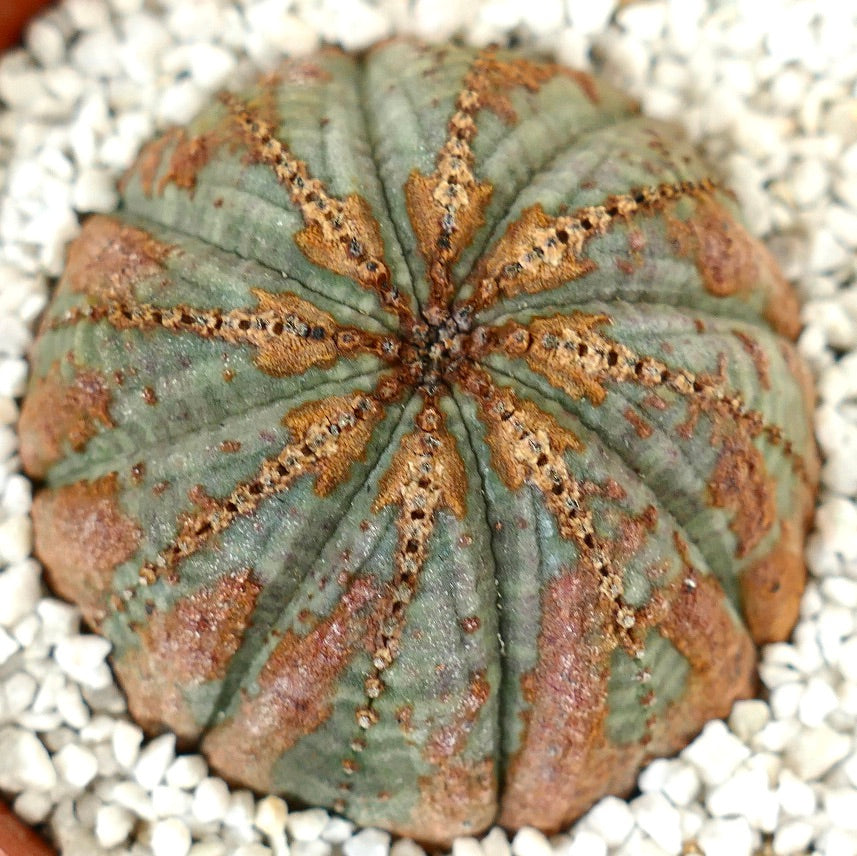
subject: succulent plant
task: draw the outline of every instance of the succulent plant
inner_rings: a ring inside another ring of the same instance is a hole
[[[37,550],[58,593],[79,603],[89,624],[114,642],[114,667],[136,718],[151,730],[171,728],[188,744],[199,742],[214,768],[235,783],[333,808],[359,821],[435,843],[500,823],[555,831],[606,793],[627,793],[646,759],[678,750],[709,720],[754,691],[756,643],[786,638],[796,618],[804,577],[802,545],[816,481],[811,384],[791,342],[798,329],[797,302],[772,258],[740,225],[736,203],[673,126],[641,117],[630,99],[587,75],[519,54],[392,40],[357,58],[332,50],[287,63],[245,91],[224,94],[191,124],[152,141],[123,180],[121,210],[86,221],[40,331],[20,427],[25,468],[45,483],[34,504]]]

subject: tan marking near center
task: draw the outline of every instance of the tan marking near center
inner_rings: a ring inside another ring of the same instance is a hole
[[[233,344],[246,344],[256,349],[255,364],[263,371],[276,377],[301,374],[312,366],[329,367],[340,358],[360,354],[371,354],[389,362],[395,361],[399,348],[398,338],[368,332],[356,327],[340,325],[331,315],[292,293],[273,294],[254,288],[250,290],[258,302],[257,308],[228,310],[204,309],[182,304],[166,308],[147,303],[113,302],[72,308],[51,323],[52,328],[72,325],[82,320],[94,322],[104,321],[119,330],[150,330],[158,328],[175,333],[190,333],[205,339],[213,339]]]
[[[635,384],[650,389],[664,388],[676,393],[689,402],[689,417],[680,431],[691,437],[700,411],[713,413],[723,421],[738,423],[750,438],[762,436],[773,445],[780,446],[795,471],[803,478],[811,477],[804,460],[785,439],[781,426],[767,422],[759,411],[746,407],[741,395],[729,388],[722,359],[717,374],[701,373],[671,367],[657,358],[637,352],[600,332],[597,328],[610,323],[608,316],[572,312],[568,314],[534,319],[526,327],[512,321],[498,328],[488,328],[485,337],[487,350],[499,350],[514,358],[523,358],[532,370],[575,399],[587,398],[594,405],[600,405],[607,395],[606,382]]]
[[[517,87],[536,92],[548,81],[559,75],[571,76],[583,88],[590,100],[597,101],[597,94],[592,79],[587,75],[550,63],[536,63],[526,59],[500,60],[490,48],[478,56],[464,79],[463,86],[455,101],[455,111],[447,124],[449,135],[437,155],[435,171],[429,176],[412,171],[405,185],[407,209],[420,251],[427,264],[431,288],[427,317],[432,322],[446,311],[454,293],[454,287],[448,270],[484,223],[484,212],[491,198],[492,185],[478,181],[473,171],[474,159],[472,144],[477,132],[475,116],[482,109],[490,109],[508,124],[516,123],[517,116],[508,93]]]
[[[717,188],[710,179],[647,186],[629,194],[609,196],[602,204],[578,209],[570,215],[550,216],[537,204],[524,209],[517,220],[509,225],[505,233],[494,246],[478,263],[471,278],[475,286],[473,296],[464,302],[473,312],[479,312],[501,299],[513,297],[521,293],[536,293],[556,288],[567,282],[581,277],[595,269],[596,263],[582,255],[586,245],[594,237],[605,234],[615,223],[628,222],[636,215],[650,215],[665,209],[669,203],[683,197],[704,198]]]
[[[573,433],[561,427],[553,417],[528,400],[522,400],[509,389],[497,387],[482,369],[467,367],[461,371],[463,385],[475,398],[479,407],[479,416],[486,428],[486,441],[491,450],[493,466],[509,489],[518,490],[527,482],[541,490],[545,504],[556,520],[560,535],[573,543],[579,552],[581,565],[593,568],[599,579],[599,590],[603,599],[603,607],[611,617],[610,629],[620,645],[633,654],[640,650],[641,642],[634,628],[637,623],[636,610],[624,601],[623,571],[617,557],[622,547],[597,533],[590,500],[594,488],[577,481],[565,460],[565,453],[583,450],[582,444]],[[651,529],[657,520],[649,518],[644,523],[645,528]]]
[[[356,194],[350,194],[343,200],[329,195],[321,181],[310,176],[307,164],[292,153],[286,144],[276,138],[274,126],[249,108],[234,95],[225,92],[221,98],[243,134],[244,140],[254,158],[270,167],[303,217],[305,227],[292,237],[309,260],[323,268],[347,277],[377,295],[382,306],[397,316],[402,323],[413,321],[408,298],[400,293],[391,278],[391,273],[384,259],[384,249],[379,225],[366,201]]]
[[[126,601],[162,578],[173,584],[177,579],[177,568],[182,561],[197,552],[240,517],[252,514],[264,500],[287,489],[304,475],[316,475],[315,492],[324,497],[346,478],[353,462],[363,457],[374,430],[384,416],[385,406],[378,391],[373,393],[356,392],[345,396],[334,396],[302,405],[286,415],[283,420],[294,438],[275,456],[264,460],[255,477],[236,486],[226,497],[220,499],[209,497],[200,489],[192,492],[191,498],[199,507],[199,511],[180,514],[178,532],[170,544],[160,552],[156,560],[144,563],[139,574],[139,588],[127,590]]]
[[[400,506],[396,522],[398,541],[393,559],[394,573],[378,606],[377,628],[370,644],[371,667],[364,676],[364,700],[355,713],[355,722],[363,731],[372,728],[380,719],[374,702],[385,690],[384,673],[397,659],[408,606],[416,594],[420,573],[429,555],[429,543],[437,522],[437,513],[445,508],[460,520],[466,511],[467,474],[453,438],[446,428],[443,415],[432,398],[427,398],[415,419],[416,430],[403,437],[388,469],[381,479],[372,509],[375,514],[392,505]],[[359,772],[360,766],[354,756],[343,760],[343,768],[349,776]],[[352,752],[359,755],[366,743],[359,738],[352,742]]]

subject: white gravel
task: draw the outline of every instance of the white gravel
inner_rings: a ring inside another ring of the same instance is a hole
[[[306,54],[325,39],[356,49],[394,32],[409,31],[437,40],[456,35],[478,45],[510,38],[542,46],[568,63],[597,67],[639,97],[648,113],[679,120],[729,174],[753,231],[767,242],[804,300],[801,348],[818,378],[817,436],[825,457],[820,505],[807,553],[812,576],[793,643],[767,647],[760,672],[770,699],[736,704],[728,723],[712,723],[677,759],[655,761],[640,777],[640,794],[630,802],[606,797],[571,829],[550,839],[530,829],[509,838],[500,830],[455,842],[455,856],[670,856],[681,852],[741,856],[755,852],[857,856],[857,264],[857,9],[844,0],[653,0],[619,9],[613,0],[67,0],[31,25],[24,48],[0,56],[0,219],[0,784],[23,819],[46,827],[66,856],[324,856],[424,856],[417,844],[355,826],[320,809],[292,812],[282,799],[229,791],[198,755],[177,757],[171,735],[145,743],[108,674],[106,642],[81,633],[78,611],[47,596],[31,558],[30,485],[20,474],[14,429],[33,323],[46,302],[48,281],[61,271],[67,242],[79,232],[78,214],[109,210],[117,201],[113,182],[149,135],[171,122],[185,122],[214,89],[247,65],[265,66],[285,52]]]

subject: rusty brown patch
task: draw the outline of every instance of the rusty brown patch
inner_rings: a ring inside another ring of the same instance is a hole
[[[680,254],[693,258],[707,291],[718,297],[746,294],[762,287],[766,293],[765,316],[777,332],[793,339],[800,330],[799,307],[795,294],[781,273],[774,259],[761,242],[756,240],[739,224],[725,207],[711,197],[701,197],[696,199],[696,208],[690,217],[684,221],[668,211],[665,215],[668,235],[677,247]]]
[[[140,647],[131,650],[113,664],[127,696],[129,708],[136,721],[151,733],[168,727],[184,740],[198,739],[201,729],[185,699],[185,691],[224,677],[229,661],[238,649],[253,612],[262,586],[249,568],[223,576],[213,584],[184,597],[166,612],[155,612],[139,630]]]
[[[745,433],[736,433],[722,439],[719,455],[708,485],[711,502],[715,507],[731,510],[733,515],[730,527],[737,539],[736,554],[739,558],[745,556],[758,544],[771,528],[776,518],[776,487],[766,469],[764,457]]]
[[[664,611],[659,630],[688,661],[691,667],[685,693],[652,723],[646,754],[647,758],[671,754],[687,744],[708,720],[726,716],[737,699],[753,697],[756,686],[756,650],[750,637],[727,607],[727,599],[715,577],[699,573],[687,566],[684,574],[672,589],[669,598],[669,608]]]
[[[95,370],[77,370],[71,382],[66,384],[61,379],[59,365],[55,362],[47,376],[34,380],[23,404],[19,423],[20,451],[24,468],[29,475],[36,478],[43,478],[50,466],[62,458],[68,448],[75,452],[82,451],[90,439],[103,429],[113,427],[114,423],[110,414],[111,392],[103,376]]]
[[[165,151],[182,137],[184,133],[182,129],[176,127],[167,130],[163,135],[145,144],[135,162],[125,172],[119,182],[119,189],[123,194],[134,175],[138,175],[144,195],[151,198],[154,192],[156,178],[161,169]]]
[[[598,93],[593,80],[589,75],[549,63],[535,63],[526,59],[500,60],[491,48],[478,56],[465,77],[462,89],[456,97],[455,110],[448,123],[448,137],[437,155],[435,172],[428,176],[415,171],[410,174],[405,186],[408,214],[421,254],[426,261],[431,293],[425,317],[432,322],[440,320],[455,292],[448,270],[484,222],[484,213],[492,194],[492,185],[477,180],[474,171],[473,141],[477,133],[476,117],[481,109],[491,110],[507,124],[518,122],[509,92],[519,87],[535,93],[544,84],[558,75],[567,76],[576,82],[592,102],[598,101]]]
[[[239,440],[224,440],[218,445],[219,451],[226,453],[235,453],[241,450],[242,444]]]
[[[770,389],[769,360],[767,354],[756,339],[744,332],[739,330],[733,330],[733,334],[739,341],[746,352],[750,357],[752,361],[761,385],[765,390]]]
[[[614,646],[604,622],[597,571],[584,563],[549,583],[542,598],[542,624],[538,642],[539,664],[522,679],[522,690],[530,706],[525,715],[525,728],[521,746],[511,760],[504,784],[498,820],[501,825],[515,829],[528,824],[551,833],[581,814],[603,793],[628,791],[633,785],[639,757],[627,747],[613,747],[607,742],[604,725],[607,712],[607,683],[610,655]]]
[[[290,85],[304,85],[316,83],[329,82],[332,78],[329,71],[310,58],[288,58],[279,65],[274,71],[263,73],[259,79],[259,87],[263,89],[274,88],[285,84]]]
[[[785,641],[789,636],[799,616],[800,602],[806,579],[806,570],[803,558],[803,524],[783,520],[777,542],[768,553],[744,571],[740,577],[743,614],[753,640],[758,644]]]
[[[220,117],[213,126],[191,137],[184,129],[168,132],[169,144],[174,144],[168,168],[158,183],[157,188],[158,195],[162,195],[167,185],[172,184],[192,195],[195,191],[199,173],[217,154],[226,145],[234,152],[240,144],[241,136],[240,132],[228,117]],[[275,128],[280,123],[274,100],[274,89],[269,88],[262,91],[248,105],[254,114]]]
[[[174,247],[160,242],[144,230],[124,224],[109,216],[93,215],[86,220],[81,234],[70,246],[67,262],[59,290],[92,296],[101,301],[133,299],[133,286],[141,281],[163,275],[166,259],[176,251]]]
[[[137,523],[121,511],[118,501],[118,477],[115,472],[94,481],[81,481],[56,489],[44,489],[36,495],[33,506],[35,553],[45,566],[49,583],[61,596],[80,604],[85,620],[96,628],[104,617],[106,600],[110,591],[115,568],[134,554],[140,544],[142,532]]]
[[[411,836],[436,845],[448,845],[456,836],[477,834],[491,824],[497,809],[497,781],[493,758],[486,758],[476,762],[463,761],[461,756],[480,711],[489,698],[491,689],[483,672],[472,676],[467,692],[458,699],[449,721],[428,736],[423,754],[426,760],[435,766],[435,771],[419,780],[420,799],[402,828],[397,825],[398,834]]]
[[[766,421],[761,413],[746,406],[741,395],[729,388],[725,354],[719,354],[717,373],[695,372],[670,366],[653,356],[638,353],[603,334],[598,328],[610,324],[609,316],[572,312],[564,315],[533,319],[528,327],[512,322],[482,331],[480,346],[472,355],[477,358],[486,352],[500,350],[512,358],[524,358],[532,370],[544,376],[553,385],[574,398],[586,397],[596,405],[602,402],[607,393],[606,382],[631,383],[648,389],[665,388],[677,393],[688,402],[686,419],[675,428],[679,436],[689,440],[693,435],[702,412],[711,413],[716,429],[735,424],[751,439],[761,435],[771,444],[781,446],[793,469],[806,483],[811,483],[815,469],[814,450],[810,449],[806,460],[786,440],[782,427]],[[808,383],[805,374],[798,382]],[[650,398],[646,403],[658,401]]]
[[[460,755],[466,747],[467,741],[481,709],[490,697],[491,688],[483,671],[472,676],[467,692],[455,701],[455,710],[451,713],[450,722],[436,730],[428,737],[425,747],[425,757],[431,764],[440,765],[447,759]]]
[[[460,624],[464,633],[471,634],[477,631],[481,626],[481,621],[478,615],[465,616],[460,620]]]
[[[449,758],[444,761],[437,774],[419,777],[419,802],[412,812],[409,821],[396,826],[396,834],[413,838],[432,846],[449,847],[454,837],[478,834],[492,824],[497,810],[497,777],[493,758],[485,758],[476,762]]]
[[[638,437],[642,439],[647,439],[653,435],[653,427],[632,407],[628,406],[623,412],[624,417],[634,429]]]
[[[233,718],[214,728],[204,739],[203,747],[213,768],[228,771],[237,782],[260,790],[270,790],[274,785],[271,779],[272,767],[279,757],[302,737],[315,731],[331,716],[340,675],[360,648],[370,623],[371,606],[379,593],[374,580],[360,577],[352,582],[331,614],[303,637],[290,630],[284,634],[263,668],[258,680],[259,693],[246,698]],[[234,777],[235,770],[241,770],[240,777]]]

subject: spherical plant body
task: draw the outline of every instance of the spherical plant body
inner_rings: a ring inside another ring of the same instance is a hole
[[[244,91],[225,93],[187,128],[171,130],[147,146],[123,180],[121,209],[87,219],[39,332],[20,430],[25,468],[44,483],[33,509],[37,551],[57,592],[79,603],[89,624],[113,642],[115,671],[138,721],[200,745],[214,769],[235,783],[332,808],[358,821],[436,844],[498,824],[557,830],[606,793],[626,793],[646,759],[678,750],[708,721],[754,691],[756,643],[786,638],[795,620],[804,578],[802,546],[816,479],[811,384],[790,340],[798,333],[797,303],[770,255],[741,227],[734,201],[673,126],[642,118],[631,100],[587,75],[516,53],[392,40],[357,58],[332,50],[288,62]]]

